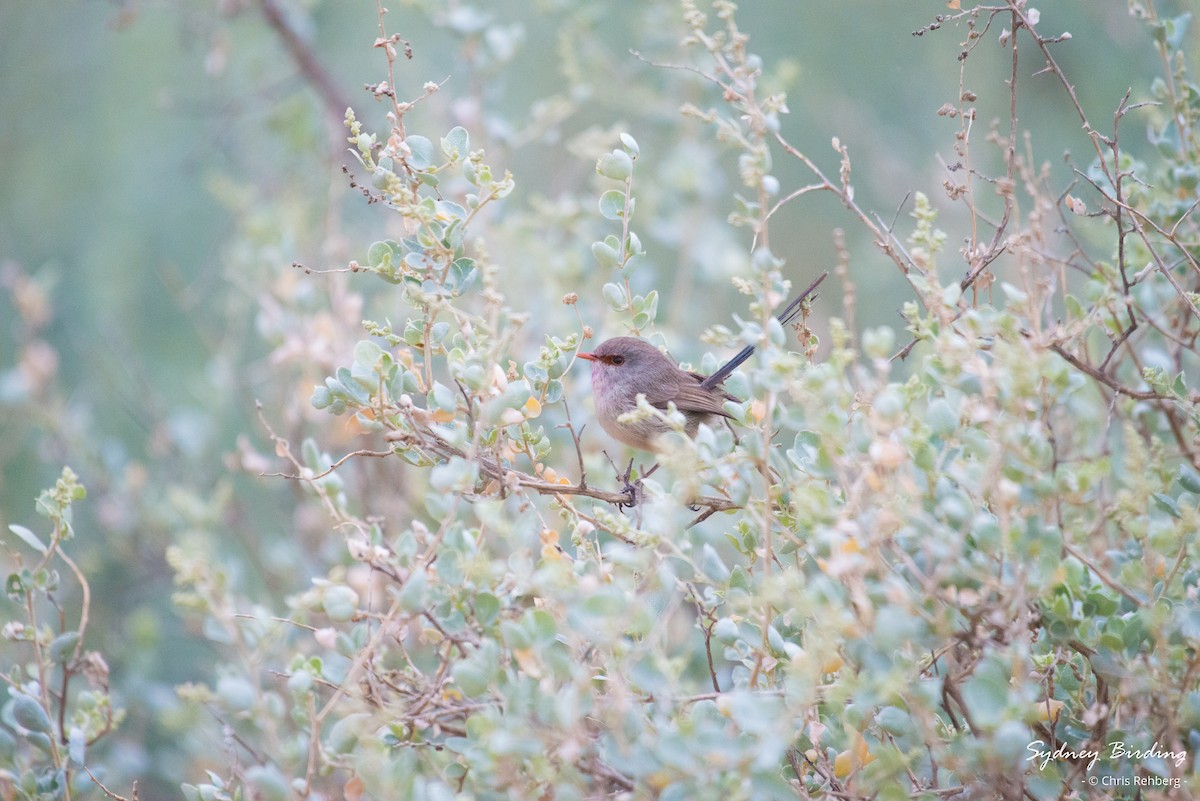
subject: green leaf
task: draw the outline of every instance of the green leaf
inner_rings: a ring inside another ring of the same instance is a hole
[[[639,147],[635,139],[630,134],[622,132],[619,136],[622,143],[631,157],[636,158],[640,153]]]
[[[883,706],[876,715],[876,719],[882,729],[895,736],[903,736],[913,731],[914,727],[911,716],[902,709],[895,706]]]
[[[997,724],[1008,701],[1008,684],[994,671],[980,671],[967,680],[962,687],[963,697],[977,724],[986,727]]]
[[[602,216],[609,220],[616,221],[624,218],[626,197],[622,190],[609,190],[602,194],[599,201],[599,209]],[[632,213],[633,202],[630,198],[630,210]]]
[[[596,171],[602,176],[619,181],[625,181],[632,175],[633,163],[629,155],[622,150],[615,150],[602,156],[598,161]]]
[[[1179,50],[1185,42],[1192,15],[1189,12],[1173,18],[1168,19],[1164,21],[1166,43],[1174,50]]]
[[[311,403],[315,409],[322,410],[328,408],[333,401],[333,396],[328,387],[322,386],[315,386],[311,399]]]
[[[624,311],[628,306],[623,289],[619,285],[612,283],[606,283],[602,289],[602,293],[605,300],[614,311]]]
[[[432,143],[428,138],[417,135],[406,137],[405,143],[411,152],[408,163],[415,170],[425,170],[433,166],[434,152]]]
[[[658,295],[657,290],[653,290],[645,296],[643,310],[652,322],[657,316]]]
[[[311,688],[314,682],[313,673],[307,670],[296,670],[288,678],[287,684],[289,691],[298,694],[308,692]]]
[[[336,381],[344,391],[345,396],[363,406],[370,404],[370,391],[357,380],[349,369],[340,366],[336,372]]]
[[[331,728],[326,743],[327,749],[334,754],[348,754],[355,750],[359,741],[358,728],[370,719],[370,714],[363,712],[351,714],[339,721]]]
[[[1015,304],[1020,304],[1028,301],[1028,293],[1013,284],[1006,282],[1001,282],[1001,289],[1010,303]]]
[[[68,732],[67,749],[69,759],[72,764],[78,767],[85,764],[85,758],[87,738],[85,731],[80,726],[71,726]]]
[[[367,262],[374,269],[392,272],[403,257],[403,251],[400,245],[392,240],[376,241],[367,250]]]
[[[625,253],[627,257],[640,256],[645,254],[645,252],[639,238],[635,232],[630,231],[625,244]]]
[[[1166,511],[1175,518],[1180,519],[1181,515],[1177,504],[1173,498],[1163,493],[1154,493],[1152,496],[1157,503],[1159,507]]]
[[[1200,475],[1192,468],[1186,464],[1180,464],[1178,480],[1180,484],[1185,490],[1195,493],[1200,493]]]
[[[702,557],[700,561],[699,568],[704,575],[719,583],[727,581],[730,577],[730,571],[714,548],[706,542],[702,548]]]
[[[488,672],[481,666],[472,660],[456,663],[450,672],[455,685],[467,696],[479,696],[487,691],[489,684]]]
[[[959,426],[959,416],[945,399],[937,398],[929,404],[925,417],[927,423],[934,434],[940,437],[944,437],[950,434]]]
[[[396,599],[403,610],[410,613],[418,613],[425,608],[427,601],[428,578],[425,571],[421,569],[412,571]]]
[[[786,646],[787,644],[775,626],[771,625],[767,627],[768,644],[776,656],[780,656],[785,655],[787,650]]]
[[[250,796],[258,801],[287,801],[292,796],[289,788],[283,777],[275,766],[252,765],[246,769],[245,774],[247,783],[253,790]]]
[[[474,260],[467,257],[456,259],[452,264],[446,284],[457,293],[461,293],[469,289],[478,276],[478,269]]]
[[[457,405],[457,399],[453,391],[445,385],[435,382],[433,389],[428,393],[427,402],[430,409],[438,409],[450,413],[455,413]]]
[[[619,266],[620,260],[620,256],[616,250],[603,242],[599,241],[593,243],[591,249],[594,257],[601,267],[611,269]]]
[[[1131,678],[1133,674],[1113,650],[1102,647],[1088,657],[1088,660],[1096,674],[1112,685],[1119,685],[1123,679]]]
[[[712,636],[720,642],[724,644],[729,644],[737,640],[740,636],[740,632],[736,623],[731,619],[727,617],[721,617],[714,625],[712,629]]]
[[[29,529],[23,526],[16,524],[9,524],[9,530],[16,535],[28,545],[35,550],[42,554],[46,554],[48,549],[34,533]]]
[[[79,631],[69,631],[58,636],[51,643],[49,651],[52,660],[60,664],[65,664],[73,655],[80,636]]]
[[[11,710],[14,721],[23,728],[30,731],[48,734],[52,732],[52,725],[50,719],[40,704],[28,695],[18,694],[13,699],[13,704]]]
[[[485,592],[475,596],[474,601],[475,618],[480,625],[484,627],[490,626],[497,619],[500,609],[500,604],[498,599],[494,595]]]
[[[229,709],[235,711],[247,711],[253,708],[256,700],[255,688],[248,679],[241,676],[232,675],[219,678],[215,690],[222,703]]]
[[[332,620],[342,622],[350,620],[357,610],[359,600],[357,592],[351,588],[344,585],[330,585],[325,587],[321,598],[323,610]]]
[[[728,583],[731,588],[740,589],[747,592],[751,591],[752,581],[749,572],[740,564],[734,567],[729,577]]]
[[[548,644],[556,639],[558,632],[557,624],[553,616],[543,610],[534,609],[526,611],[523,623],[537,641],[543,644]],[[624,605],[615,611],[620,612],[624,611]]]
[[[531,636],[520,626],[516,623],[512,621],[503,621],[501,624],[501,637],[505,645],[511,649],[516,650],[527,649],[531,647],[533,643]]]
[[[441,147],[444,154],[451,160],[465,158],[469,153],[469,135],[465,128],[456,125],[441,141]]]
[[[452,201],[441,200],[436,203],[436,208],[439,215],[449,220],[459,220],[464,219],[467,215],[466,209],[459,204]]]
[[[1069,294],[1064,299],[1065,305],[1067,312],[1068,319],[1076,320],[1081,319],[1086,315],[1080,302],[1075,295]]]
[[[369,340],[361,340],[354,346],[354,360],[359,364],[369,369],[374,369],[378,364],[383,354],[382,348],[374,342]]]

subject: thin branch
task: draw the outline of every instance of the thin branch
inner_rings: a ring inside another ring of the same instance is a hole
[[[353,458],[358,457],[384,458],[394,455],[394,450],[380,451],[374,451],[366,449],[361,449],[349,453],[340,458],[324,471],[312,475],[294,474],[279,472],[262,472],[258,474],[262,477],[280,477],[292,480],[301,480],[312,482],[319,480],[333,473]]]
[[[137,781],[133,781],[131,800],[115,793],[105,786],[91,771],[85,764],[83,768],[91,780],[101,791],[105,796],[113,801],[139,801],[139,797],[137,787]]]
[[[1144,607],[1146,603],[1145,599],[1140,598],[1124,586],[1072,544],[1064,541],[1063,546],[1066,551],[1077,559],[1096,575],[1102,582],[1134,604],[1138,608]]]
[[[1068,352],[1060,345],[1056,343],[1050,345],[1050,349],[1059,355],[1075,367],[1111,389],[1117,393],[1138,400],[1171,400],[1174,398],[1149,390],[1135,390],[1125,386],[1112,377]],[[1200,393],[1193,392],[1188,396],[1188,400],[1194,403],[1200,402]]]

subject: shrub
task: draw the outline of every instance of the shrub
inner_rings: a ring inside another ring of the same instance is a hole
[[[181,689],[222,723],[225,765],[183,786],[187,798],[649,798],[672,799],[1075,797],[1096,786],[1166,793],[1194,775],[1200,728],[1196,538],[1200,481],[1194,372],[1200,325],[1196,206],[1198,97],[1184,62],[1188,15],[1160,20],[1152,3],[1132,3],[1165,67],[1151,106],[1126,96],[1103,123],[1089,118],[1055,52],[1071,36],[1051,32],[1025,2],[951,10],[914,34],[961,37],[959,95],[938,112],[953,126],[953,155],[939,192],[913,192],[904,224],[890,223],[857,200],[849,147],[834,139],[835,172],[783,135],[784,94],[772,91],[729,2],[717,0],[707,12],[684,0],[685,49],[674,61],[694,81],[684,114],[735,153],[741,187],[728,220],[752,240],[733,282],[750,312],[735,328],[710,328],[709,344],[758,348],[727,386],[741,401],[726,406],[736,425],[671,436],[653,474],[637,465],[638,494],[624,494],[582,428],[591,415],[578,351],[598,333],[583,322],[607,305],[605,334],[631,333],[665,345],[637,200],[650,156],[625,132],[594,154],[602,186],[593,215],[609,227],[591,242],[591,275],[563,297],[578,326],[537,307],[554,282],[535,282],[527,266],[492,258],[488,246],[516,217],[497,214],[521,180],[496,166],[464,127],[416,133],[409,114],[439,86],[405,103],[393,90],[403,40],[382,33],[389,80],[372,87],[389,114],[382,131],[346,112],[357,190],[403,234],[373,243],[344,270],[395,299],[397,320],[363,320],[363,338],[312,394],[312,406],[330,413],[329,441],[353,431],[362,441],[340,451],[270,432],[283,472],[324,510],[346,549],[279,609],[249,602],[211,550],[193,540],[170,551],[182,603],[228,655],[211,680]],[[787,331],[771,315],[797,287],[770,237],[776,213],[819,194],[835,198],[908,285],[901,325],[856,329],[851,250],[840,247],[841,316],[826,293]],[[1015,112],[1032,71],[1055,83],[1089,150],[1065,184],[1036,156]],[[972,69],[980,48],[998,43],[1008,55],[1006,118],[981,132]],[[1133,157],[1127,144],[1132,119],[1149,120],[1150,156]],[[355,465],[405,462],[401,484]],[[786,188],[776,161],[802,166],[807,177]],[[537,355],[517,345],[533,326],[544,338]],[[678,427],[679,414],[643,407]]]
[[[280,663],[279,678],[250,673],[217,683],[210,700],[238,718],[247,740],[277,745],[237,778],[263,795],[313,792],[335,777],[348,797],[687,798],[900,797],[1065,795],[1087,778],[1183,777],[1197,735],[1196,654],[1196,397],[1183,377],[1196,361],[1195,139],[1196,98],[1178,45],[1188,18],[1147,20],[1170,76],[1157,86],[1156,165],[1134,162],[1121,144],[1130,96],[1117,107],[1110,135],[1086,118],[1053,51],[1068,35],[1048,36],[1024,4],[953,12],[918,34],[955,23],[963,38],[963,85],[974,49],[997,38],[1012,53],[1012,109],[1016,107],[1027,42],[1078,113],[1095,155],[1067,187],[1053,187],[1011,119],[978,144],[971,91],[939,112],[959,123],[944,202],[963,205],[970,227],[956,237],[939,230],[937,203],[916,193],[906,236],[856,205],[849,149],[834,142],[841,166],[833,179],[779,133],[785,98],[759,90],[760,66],[727,3],[714,3],[715,21],[686,1],[687,45],[710,58],[697,79],[721,90],[722,104],[685,109],[735,148],[745,193],[730,220],[754,233],[753,259],[734,285],[749,298],[752,317],[714,341],[755,345],[759,352],[730,383],[740,435],[719,427],[672,439],[636,508],[623,515],[619,495],[590,482],[564,385],[578,372],[575,355],[592,330],[550,331],[537,358],[519,360],[509,346],[529,315],[512,307],[512,279],[469,236],[478,214],[510,193],[515,179],[492,168],[461,127],[433,140],[404,130],[407,105],[392,99],[393,127],[375,136],[348,112],[349,137],[371,186],[363,193],[403,219],[404,239],[376,242],[358,269],[382,277],[411,311],[401,325],[363,323],[369,336],[312,397],[315,407],[348,416],[379,446],[334,459],[309,442],[290,468],[335,519],[353,562],[294,598],[283,623],[262,616],[225,626],[260,663]],[[837,318],[827,320],[828,349],[815,361],[816,335],[805,322],[797,344],[770,315],[790,286],[768,240],[772,213],[809,192],[832,192],[912,285],[904,329],[868,328],[859,339]],[[591,245],[598,268],[611,276],[600,294],[629,333],[651,336],[658,295],[633,290],[644,250],[636,231],[639,146],[628,134],[596,166],[614,185],[598,201],[614,232]],[[348,458],[400,458],[419,469],[404,474],[420,487],[412,519],[377,520],[348,501],[340,469]],[[771,172],[775,152],[803,162],[813,183],[785,194]],[[195,593],[208,570],[176,553],[180,580]],[[999,149],[999,175],[975,166],[988,144]],[[961,241],[958,278],[943,247]]]

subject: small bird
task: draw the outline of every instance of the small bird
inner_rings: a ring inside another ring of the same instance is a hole
[[[720,386],[731,373],[752,355],[754,347],[749,345],[709,376],[683,370],[654,346],[640,339],[622,336],[605,340],[591,352],[580,352],[578,356],[592,363],[591,380],[596,411],[602,428],[615,439],[636,449],[655,452],[659,438],[671,428],[657,417],[622,423],[618,417],[637,408],[637,395],[644,395],[648,404],[665,411],[671,402],[686,417],[685,432],[693,437],[700,424],[711,422],[715,416],[730,417],[723,409],[724,402],[738,400]],[[790,302],[776,318],[785,326],[800,312],[801,304],[828,275],[824,273],[802,293]]]

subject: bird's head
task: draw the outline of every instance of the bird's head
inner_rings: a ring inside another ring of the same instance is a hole
[[[578,356],[592,363],[592,373],[594,379],[602,377],[619,380],[624,376],[654,374],[665,366],[670,367],[674,366],[657,348],[645,341],[630,337],[616,337],[604,341],[591,352],[580,352]]]

